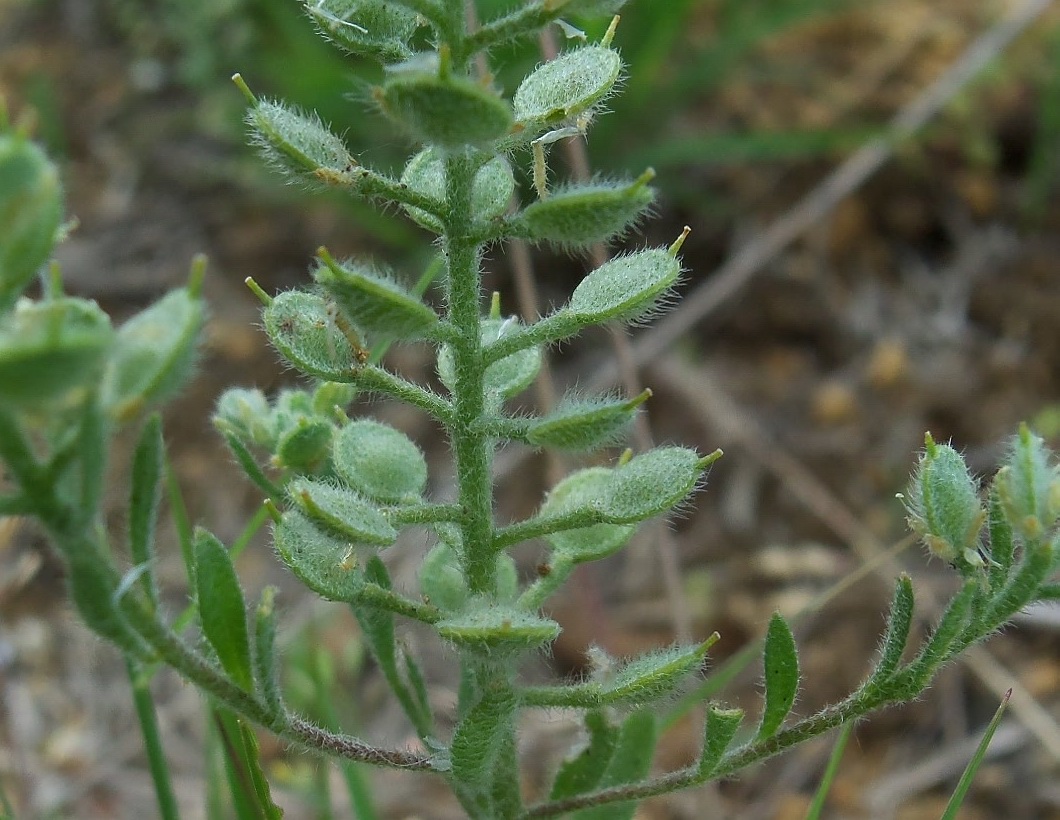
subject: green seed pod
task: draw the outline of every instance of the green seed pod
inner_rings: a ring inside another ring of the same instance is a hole
[[[171,292],[157,302],[133,317],[119,328],[114,351],[103,381],[103,392],[105,403],[117,419],[124,420],[132,417],[146,406],[169,398],[186,384],[192,375],[205,316],[203,300],[188,288],[182,288]]]
[[[457,612],[462,610],[469,599],[470,595],[466,582],[460,569],[456,554],[448,544],[440,542],[431,549],[425,557],[419,571],[420,589],[423,596],[431,604],[446,612]]]
[[[404,340],[410,340],[426,336],[438,322],[438,317],[432,309],[410,294],[388,274],[371,265],[351,260],[336,262],[324,248],[318,251],[321,262],[313,272],[313,279],[324,288],[350,323],[365,330]]]
[[[297,423],[288,429],[279,432],[275,451],[274,462],[276,466],[296,473],[315,474],[323,468],[330,456],[335,435],[335,426],[325,419],[300,417]]]
[[[18,298],[50,256],[60,228],[63,206],[63,197],[57,169],[40,148],[20,134],[0,134],[0,315],[10,311]]]
[[[316,115],[306,115],[278,102],[252,99],[253,103],[246,115],[246,121],[251,133],[252,141],[258,146],[267,162],[280,172],[303,181],[313,181],[325,183],[347,183],[351,169],[357,164],[342,140],[325,126]]]
[[[307,517],[296,511],[286,511],[273,530],[274,545],[278,556],[305,585],[326,599],[338,601],[349,601],[355,599],[358,588],[364,584],[363,574],[356,560],[353,545],[324,533]]]
[[[540,617],[518,609],[501,606],[483,601],[481,607],[470,603],[459,616],[436,622],[435,627],[440,637],[456,645],[459,649],[494,658],[517,655],[540,648],[552,642],[562,632],[559,624],[552,620]]]
[[[285,359],[305,374],[328,381],[350,383],[368,356],[356,334],[344,319],[338,318],[334,307],[323,297],[302,291],[287,291],[277,295],[266,307],[263,313],[265,329],[272,343]]]
[[[321,529],[331,535],[358,544],[383,547],[393,544],[398,534],[381,511],[358,494],[346,488],[299,476],[286,485],[289,497],[302,513]]]
[[[546,539],[558,554],[575,563],[599,560],[615,553],[626,544],[635,531],[635,525],[604,523],[586,527],[549,534]],[[609,493],[614,471],[603,467],[591,467],[570,474],[553,487],[541,510],[541,515],[559,515],[583,509],[592,509]]]
[[[585,322],[595,324],[613,320],[634,322],[651,313],[668,296],[679,279],[681,270],[679,261],[664,249],[650,249],[612,259],[590,273],[574,290],[567,308]]]
[[[442,78],[433,74],[416,71],[392,73],[382,87],[377,89],[376,98],[386,114],[416,139],[424,143],[454,150],[469,146],[484,146],[504,136],[512,126],[512,115],[508,104],[497,95],[471,80],[455,77]]]
[[[958,567],[963,572],[978,570],[984,563],[977,550],[980,533],[986,518],[986,512],[979,498],[978,485],[968,469],[961,455],[949,445],[938,445],[928,432],[925,436],[925,448],[906,493],[905,500],[909,526],[918,534],[931,552]]]
[[[1009,453],[995,481],[1003,509],[1012,526],[1026,538],[1035,541],[1043,538],[1054,525],[1060,515],[1060,474],[1053,460],[1053,454],[1045,444],[1043,439],[1032,432],[1026,424],[1021,424],[1018,434],[1011,440]]]
[[[541,364],[541,352],[539,347],[530,347],[503,358],[488,367],[485,374],[485,389],[498,397],[509,398],[519,393],[531,384],[538,374]],[[490,318],[481,320],[481,337],[483,345],[492,344],[504,334],[516,330],[519,321],[513,317],[508,319]],[[456,385],[455,364],[450,347],[444,345],[439,352],[437,366],[440,379],[450,391],[455,393]]]
[[[523,210],[513,221],[513,228],[520,236],[533,242],[549,242],[563,248],[578,249],[597,243],[610,241],[634,226],[654,202],[654,190],[647,184],[654,176],[654,171],[649,170],[638,179],[627,183],[600,182],[584,185],[576,185],[559,190],[547,198],[536,201]]]
[[[602,684],[602,695],[608,703],[621,702],[628,705],[650,704],[672,693],[701,669],[709,649],[718,640],[716,635],[703,643],[692,647],[676,646],[648,653],[629,662],[610,679]]]
[[[272,411],[263,392],[256,389],[232,388],[223,393],[219,399],[213,417],[214,426],[223,433],[230,433],[246,444],[250,444],[270,450],[274,447],[276,438],[272,421]]]
[[[505,157],[497,155],[479,168],[474,177],[471,204],[473,218],[481,222],[486,222],[503,214],[515,189],[513,170]],[[446,198],[446,178],[443,158],[431,147],[412,157],[403,173],[401,181],[416,193],[444,202]],[[438,218],[420,209],[407,207],[407,211],[413,220],[423,227],[438,234],[444,232],[444,226]]]
[[[516,121],[526,126],[526,133],[533,134],[546,127],[572,119],[602,102],[612,91],[621,73],[622,63],[618,53],[612,49],[596,45],[587,45],[567,52],[544,64],[523,80],[512,99]]]
[[[12,312],[0,316],[0,404],[16,407],[37,407],[53,401],[73,390],[96,385],[112,351],[115,335],[108,316],[93,301],[63,297],[39,302],[21,300]]]
[[[637,523],[669,510],[682,502],[692,491],[699,480],[704,468],[703,459],[693,450],[672,446],[652,449],[615,468],[607,493],[600,500],[601,511],[614,523]]]
[[[405,434],[383,423],[369,419],[358,419],[344,426],[336,436],[332,453],[332,460],[336,474],[351,487],[371,499],[385,503],[407,503],[419,500],[424,492],[428,476],[426,463],[423,453]]]
[[[417,14],[383,0],[304,0],[305,9],[324,36],[342,48],[354,54],[365,56],[385,63],[405,60],[413,55],[408,42],[419,25]]]
[[[606,396],[589,398],[567,397],[548,415],[532,424],[527,431],[527,441],[536,447],[553,447],[569,450],[586,450],[614,444],[621,436],[635,416],[638,407],[651,396],[651,391],[647,390],[639,396],[629,401]]]

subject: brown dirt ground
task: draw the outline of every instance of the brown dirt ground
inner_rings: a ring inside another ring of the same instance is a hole
[[[901,488],[925,429],[962,447],[974,469],[987,474],[1019,420],[1034,418],[1060,400],[1059,210],[1052,204],[1032,223],[1021,206],[1039,110],[1031,78],[1060,19],[1055,10],[929,128],[800,240],[785,249],[681,343],[645,369],[654,438],[727,451],[694,505],[669,527],[694,635],[721,632],[715,664],[761,634],[773,609],[794,615],[859,568],[864,553],[898,543],[905,533],[895,492]],[[41,70],[57,80],[56,110],[65,130],[69,207],[81,226],[59,254],[72,289],[93,295],[117,314],[127,314],[183,278],[191,254],[202,250],[214,261],[206,290],[213,313],[199,379],[167,413],[167,434],[194,515],[230,541],[259,500],[234,469],[207,421],[213,399],[229,383],[275,388],[287,381],[257,329],[255,303],[238,282],[251,273],[269,289],[300,281],[313,248],[322,243],[354,250],[366,240],[331,207],[264,203],[256,190],[211,173],[233,161],[230,149],[188,125],[191,102],[176,88],[150,94],[130,88],[129,47],[70,2],[17,7],[0,1],[0,91],[18,103],[21,81]],[[61,567],[25,522],[0,520],[0,776],[25,817],[153,817],[150,787],[120,660],[75,622],[63,600]],[[980,773],[964,818],[1060,818],[1060,749],[1041,740],[1060,720],[1060,639],[1054,619],[1028,618],[987,644],[976,662],[948,668],[921,701],[861,724],[849,747],[826,816],[840,818],[936,818],[1002,688],[1018,684],[1045,718],[1011,709],[997,754]],[[691,108],[677,119],[690,131],[729,121],[760,128],[828,125],[855,111],[892,114],[956,58],[1003,4],[897,1],[807,25],[769,41],[757,57],[774,71],[812,59],[814,69],[799,94],[754,76],[733,79],[705,108]],[[567,630],[551,656],[527,673],[540,678],[579,672],[589,643],[624,656],[674,639],[672,605],[659,570],[658,529],[623,555],[583,571],[552,609]],[[953,589],[954,575],[913,548],[841,590],[798,624],[805,683],[796,710],[806,714],[856,686],[876,647],[895,566],[911,573],[924,601]],[[686,247],[690,287],[826,176],[842,156],[805,161],[681,168],[685,183],[712,189],[734,215],[717,219],[666,205],[645,232],[648,242],[669,242],[686,221],[696,228]],[[831,745],[813,742],[732,782],[645,805],[643,818],[802,818]],[[201,816],[203,716],[197,695],[164,673],[154,687],[185,816]],[[240,562],[249,589],[280,584],[291,638],[311,620],[322,643],[346,655],[355,627],[347,616],[303,597],[261,541]],[[354,660],[337,664],[363,734],[391,744],[411,741],[372,668]],[[385,817],[457,817],[460,811],[430,782],[386,771],[373,781]],[[526,724],[527,794],[537,794],[574,735],[560,715],[534,715]],[[501,515],[525,514],[539,502],[549,464],[533,457],[500,483]],[[554,372],[561,382],[590,381],[608,338],[592,334],[562,351]],[[405,409],[376,403],[370,410],[411,432],[447,476],[437,432]],[[443,710],[455,699],[453,670],[440,647],[413,633]],[[560,300],[585,262],[549,259],[538,271],[543,302]],[[666,736],[656,765],[678,767],[694,752],[693,730],[682,723]],[[262,738],[277,780],[305,777],[304,761]],[[410,584],[423,539],[394,547],[391,564],[397,582]],[[726,689],[725,700],[754,709],[759,688],[753,666]],[[412,377],[431,377],[427,353],[408,348],[390,361]],[[171,542],[162,568],[175,609],[182,601],[180,565]],[[491,258],[491,284],[516,299],[502,252]],[[291,818],[312,816],[296,793],[279,791]],[[541,556],[531,547],[518,554],[528,574]],[[709,12],[703,11],[700,36],[709,36]],[[114,509],[123,494],[117,468]]]

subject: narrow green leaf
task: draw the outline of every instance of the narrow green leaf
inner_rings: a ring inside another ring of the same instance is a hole
[[[253,691],[253,679],[244,598],[230,556],[219,540],[204,529],[197,529],[194,540],[196,571],[195,579],[201,625],[205,636],[215,650],[224,669],[236,684],[248,691]]]
[[[895,592],[887,622],[886,634],[883,641],[879,660],[870,677],[869,686],[879,686],[885,684],[899,667],[902,655],[908,641],[914,609],[914,595],[911,581],[908,576],[902,575],[896,582]]]
[[[262,591],[260,601],[255,614],[254,643],[254,670],[258,691],[274,716],[279,717],[285,714],[279,671],[279,666],[275,648],[276,626],[276,614],[274,600],[278,588],[269,586]]]
[[[760,740],[773,736],[780,728],[795,702],[800,677],[796,645],[789,626],[779,613],[774,613],[767,631],[764,654],[765,707],[756,737]]]
[[[141,433],[134,455],[132,470],[129,515],[129,539],[130,553],[135,564],[148,567],[147,571],[142,577],[145,590],[157,608],[158,594],[153,571],[155,530],[161,491],[164,461],[161,417],[154,413],[146,422]]]
[[[658,736],[658,728],[654,715],[644,709],[631,714],[623,724],[611,759],[598,785],[605,788],[634,783],[644,779],[649,773]],[[631,820],[636,810],[636,802],[610,804],[597,808],[585,809],[570,815],[576,820]]]
[[[369,650],[409,719],[421,737],[431,736],[433,729],[433,719],[429,711],[423,709],[419,698],[413,695],[401,674],[398,664],[399,651],[396,643],[393,613],[375,607],[353,604],[352,608],[364,634]],[[365,579],[389,591],[393,587],[383,561],[374,556],[367,563],[365,569]]]
[[[806,815],[806,820],[820,820],[828,795],[833,784],[847,743],[855,725],[854,721],[849,721],[843,725],[837,738],[821,781]]]
[[[697,767],[699,776],[704,782],[717,767],[732,741],[744,717],[743,709],[728,709],[712,704],[708,709],[705,727],[703,748]]]
[[[214,717],[224,750],[224,759],[237,820],[281,820],[283,811],[273,803],[267,779],[261,768],[258,744],[252,730],[236,715],[225,708],[214,708]]]
[[[974,597],[979,589],[979,581],[969,580],[951,600],[930,639],[925,643],[915,659],[902,672],[903,679],[907,674],[913,690],[919,692],[941,664],[948,660],[951,647],[965,627]]]
[[[557,800],[585,793],[597,787],[613,756],[619,737],[619,728],[610,722],[604,710],[594,710],[585,714],[584,723],[588,738],[583,748],[575,755],[566,759],[555,776],[550,794],[550,799]]]
[[[276,501],[283,497],[283,490],[271,481],[266,475],[244,443],[231,433],[223,433],[224,439],[247,477],[268,497]]]
[[[999,706],[990,722],[976,751],[963,773],[956,787],[940,820],[957,820],[961,806],[969,790],[973,780],[984,759],[990,743],[998,727],[1012,695],[1010,688],[1005,694]]]

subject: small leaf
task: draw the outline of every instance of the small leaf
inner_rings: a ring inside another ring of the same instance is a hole
[[[352,490],[306,477],[297,477],[287,484],[288,496],[305,516],[321,529],[335,537],[345,539],[354,543],[382,547],[390,546],[396,539],[398,534],[381,511]]]
[[[611,760],[616,748],[619,736],[619,727],[613,725],[608,719],[605,710],[589,711],[584,719],[588,740],[577,754],[564,760],[553,782],[550,796],[550,800],[559,800],[588,792],[596,789]]]
[[[108,565],[103,557],[86,550],[66,552],[68,563],[67,581],[71,598],[81,617],[92,630],[113,642],[137,658],[146,656],[146,645],[122,614],[115,601],[119,581],[112,567]]]
[[[10,310],[51,254],[59,233],[63,207],[63,196],[58,170],[39,147],[18,133],[0,133],[0,315]]]
[[[351,324],[365,330],[408,341],[428,335],[438,323],[438,318],[434,311],[417,298],[408,293],[390,274],[371,265],[353,260],[335,261],[324,248],[318,251],[322,262],[313,272],[313,279],[325,289]]]
[[[287,291],[277,295],[265,309],[263,314],[265,329],[272,343],[285,359],[305,374],[328,381],[344,383],[351,383],[367,357],[352,329],[348,335],[336,324],[336,317],[326,299],[317,295],[299,291]]]
[[[744,716],[743,709],[728,709],[712,704],[708,708],[703,747],[697,766],[699,777],[705,779],[715,770],[731,744]]]
[[[515,188],[514,174],[511,165],[504,156],[497,155],[481,166],[475,173],[472,190],[471,203],[472,217],[477,221],[486,222],[502,215],[506,210]],[[447,196],[444,157],[432,148],[428,148],[411,158],[400,180],[415,192],[444,203]],[[406,206],[407,213],[421,226],[438,234],[444,233],[445,226],[437,217],[417,208]]]
[[[654,715],[645,709],[631,714],[624,722],[613,754],[599,784],[600,788],[614,787],[638,782],[646,778],[650,771],[658,735],[658,728]],[[572,820],[631,820],[636,810],[636,802],[631,801],[582,810],[571,814]]]
[[[600,182],[574,185],[559,189],[546,198],[532,203],[512,220],[513,229],[522,237],[532,242],[548,242],[565,249],[580,249],[594,244],[607,242],[621,235],[636,224],[652,205],[656,193],[647,183],[654,177],[654,171],[648,171],[636,180],[621,182]]]
[[[160,499],[164,457],[161,419],[156,413],[148,419],[141,432],[134,455],[131,478],[131,491],[128,523],[130,551],[135,564],[150,567],[144,578],[145,590],[157,606],[157,589],[153,580],[154,544],[155,530]]]
[[[512,115],[508,104],[498,96],[477,83],[460,77],[442,78],[434,74],[417,71],[393,72],[383,86],[377,89],[376,97],[384,112],[416,139],[424,143],[450,149],[459,149],[469,145],[484,146],[504,136],[512,125]]]
[[[224,669],[235,683],[247,691],[253,691],[253,678],[244,599],[230,556],[220,541],[207,531],[200,528],[196,531],[194,543],[196,570],[196,587],[200,620],[203,633],[215,651]]]
[[[344,426],[335,438],[332,459],[336,474],[351,487],[369,497],[384,503],[410,503],[420,499],[425,489],[428,477],[427,465],[422,451],[403,433],[388,425],[369,419],[359,419]]]
[[[655,309],[661,300],[665,299],[679,280],[681,269],[679,261],[664,249],[649,249],[635,253],[616,257],[593,271],[575,288],[568,307],[581,321],[597,323],[613,320],[628,322],[636,321]]]
[[[779,613],[774,613],[768,628],[765,642],[764,661],[765,705],[760,725],[756,737],[761,740],[771,737],[780,729],[794,703],[798,688],[800,676],[796,645],[789,626]]]

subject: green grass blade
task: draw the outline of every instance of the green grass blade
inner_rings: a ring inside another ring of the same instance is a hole
[[[161,820],[179,820],[180,816],[169,773],[169,766],[163,750],[154,704],[150,690],[150,675],[134,660],[126,654],[126,668],[133,694],[133,699],[142,734],[153,782]]]
[[[844,724],[840,730],[821,781],[806,815],[806,820],[820,820],[822,813],[840,764],[847,743],[853,731],[855,723],[851,721]]]
[[[965,770],[940,820],[957,820],[960,808],[975,776],[984,759],[990,743],[998,727],[1012,695],[1013,690],[1009,689],[1004,696],[994,716],[990,722],[976,751]]]

